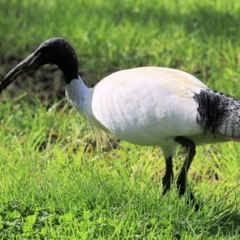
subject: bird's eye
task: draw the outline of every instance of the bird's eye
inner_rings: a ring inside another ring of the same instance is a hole
[[[43,46],[38,50],[41,50],[41,52],[46,52],[47,50],[47,46]]]

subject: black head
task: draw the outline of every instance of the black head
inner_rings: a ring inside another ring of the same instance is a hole
[[[78,61],[77,56],[72,46],[65,40],[61,38],[51,38],[42,43],[37,50],[21,62],[8,73],[3,79],[0,83],[0,92],[3,90],[20,75],[22,74],[38,68],[43,65],[48,64],[56,64],[62,71],[64,75],[66,83],[70,83],[72,79],[78,79]]]

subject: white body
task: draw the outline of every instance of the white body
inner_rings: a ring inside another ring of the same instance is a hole
[[[130,142],[134,144],[150,146],[160,146],[164,151],[164,155],[166,156],[173,152],[177,144],[173,139],[177,136],[186,137],[198,144],[209,142],[214,142],[217,140],[210,135],[205,136],[196,121],[198,104],[193,98],[195,93],[199,94],[202,89],[207,89],[209,88],[196,78],[189,74],[179,70],[156,67],[144,67],[120,71],[112,74],[108,76],[101,81],[93,88],[87,88],[84,84],[80,77],[66,86],[66,95],[79,112],[83,114],[91,123],[105,131],[109,131],[120,139]],[[227,139],[222,138],[222,141],[227,141]]]

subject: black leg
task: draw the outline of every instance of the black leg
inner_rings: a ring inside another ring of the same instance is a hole
[[[183,137],[177,137],[176,136],[175,141],[179,143],[184,147],[185,147],[187,151],[187,155],[182,167],[179,175],[177,181],[177,186],[179,191],[179,195],[181,196],[185,194],[186,188],[187,173],[189,169],[193,159],[196,153],[195,143]],[[189,194],[190,201],[194,201],[194,197],[191,191]]]
[[[166,171],[164,176],[162,180],[163,189],[163,193],[162,194],[164,195],[169,191],[174,178],[173,167],[172,161],[172,157],[171,156],[165,159],[166,165]]]

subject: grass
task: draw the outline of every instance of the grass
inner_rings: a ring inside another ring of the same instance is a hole
[[[14,102],[9,101],[0,107],[3,117],[0,122],[6,126],[1,129],[1,154],[0,158],[1,166],[1,230],[3,239],[19,238],[76,239],[153,239],[158,238],[175,239],[204,239],[219,236],[225,237],[238,236],[238,226],[239,222],[238,205],[239,188],[234,189],[238,184],[238,173],[234,170],[239,167],[236,153],[230,149],[238,147],[232,144],[225,144],[225,152],[216,152],[210,148],[200,148],[198,156],[191,170],[190,174],[197,198],[202,201],[203,207],[200,212],[195,212],[193,207],[187,205],[184,198],[180,200],[174,190],[164,198],[161,197],[161,174],[164,170],[164,163],[157,148],[152,149],[135,146],[122,142],[118,148],[114,149],[109,148],[99,149],[87,144],[87,140],[94,138],[87,130],[83,119],[77,118],[73,109],[69,110],[66,104],[59,112],[57,104],[48,110],[36,99],[35,105],[27,105],[23,98]],[[176,161],[176,168],[179,168],[181,163]],[[214,158],[211,162],[206,164],[210,158]],[[205,155],[200,152],[205,151]],[[10,110],[13,114],[9,115]]]
[[[200,211],[195,212],[193,207],[186,204],[185,198],[179,199],[174,188],[165,197],[161,196],[161,178],[164,173],[165,164],[159,149],[135,146],[124,142],[113,148],[103,143],[96,147],[93,140],[96,136],[88,127],[85,121],[63,100],[59,102],[53,97],[42,103],[41,88],[39,84],[49,72],[54,82],[51,86],[55,88],[55,82],[61,78],[52,68],[42,68],[37,73],[19,78],[11,94],[6,90],[1,97],[0,113],[0,153],[0,239],[238,239],[240,223],[239,202],[239,146],[234,143],[228,143],[198,147],[197,154],[189,173],[189,183],[202,207]],[[0,62],[0,77],[4,76],[16,63],[31,53],[45,39],[55,36],[62,36],[72,43],[78,54],[81,74],[88,85],[93,85],[103,77],[117,70],[139,66],[154,65],[178,68],[192,73],[212,88],[239,97],[240,91],[237,87],[240,63],[239,32],[239,20],[240,3],[236,1],[180,1],[168,0],[147,2],[143,1],[93,1],[31,1],[0,0]],[[174,163],[175,172],[179,170],[185,153],[180,149]],[[55,94],[48,90],[50,96]]]

